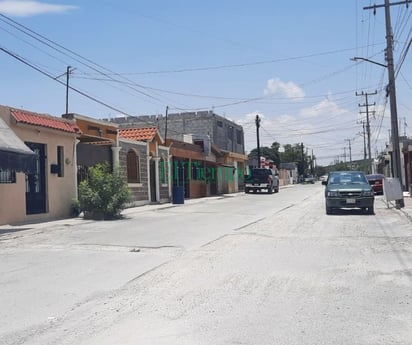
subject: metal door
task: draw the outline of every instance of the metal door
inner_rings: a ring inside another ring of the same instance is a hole
[[[36,153],[36,158],[35,169],[34,173],[26,174],[26,214],[37,214],[46,212],[46,189],[45,166],[45,145],[36,143],[25,143],[32,151]]]

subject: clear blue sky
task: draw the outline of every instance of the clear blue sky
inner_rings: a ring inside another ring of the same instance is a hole
[[[384,89],[387,83],[387,69],[371,63],[350,61],[352,57],[359,56],[385,64],[384,50],[386,46],[384,9],[377,9],[376,15],[362,8],[371,4],[370,0],[318,1],[229,0],[225,1],[106,0],[92,1],[68,0],[50,1],[0,0],[0,65],[1,79],[0,104],[58,116],[65,112],[65,74],[67,66],[73,67],[69,85],[85,94],[100,101],[103,105],[73,91],[69,94],[69,111],[97,118],[116,117],[123,113],[131,115],[164,114],[167,105],[174,112],[200,110],[212,110],[244,126],[247,151],[256,147],[256,129],[254,120],[257,113],[261,118],[261,145],[268,146],[275,141],[285,144],[302,143],[318,157],[318,164],[327,164],[338,158],[349,160],[349,138],[354,160],[363,158],[362,122],[366,118],[358,105],[366,103],[364,97],[356,96],[356,92],[379,92],[368,99],[375,104],[375,115],[371,117],[371,143],[372,155],[383,149],[388,141],[390,125],[390,112]],[[411,38],[412,7],[401,6],[391,7],[392,26],[395,34],[395,67],[399,70],[396,80],[400,134],[412,135],[411,127],[405,127],[404,123],[412,125],[412,88],[410,54],[405,51]],[[60,76],[61,84],[51,78]]]

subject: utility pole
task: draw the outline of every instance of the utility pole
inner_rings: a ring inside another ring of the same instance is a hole
[[[364,168],[366,172],[367,163],[366,165],[366,162],[367,158],[366,141],[366,134],[365,123],[366,122],[362,121],[363,129],[364,148]]]
[[[352,170],[352,161],[351,146],[351,141],[353,140],[349,139],[345,139],[345,141],[347,141],[349,145],[349,156],[350,166],[350,170]]]
[[[164,137],[165,135],[164,139],[166,143],[167,134],[168,122],[168,111],[169,107],[167,106],[166,105],[165,120],[165,134]]]
[[[408,137],[407,136],[406,127],[407,129],[406,117],[403,117],[404,129],[404,137]]]
[[[368,166],[368,173],[371,173],[371,163],[372,161],[371,152],[370,135],[371,137],[370,130],[369,107],[369,106],[373,106],[377,103],[369,104],[368,101],[368,96],[377,94],[377,93],[376,89],[375,92],[371,93],[367,93],[363,92],[359,93],[356,92],[356,96],[365,96],[365,104],[359,104],[359,107],[366,107],[366,112],[360,112],[361,114],[364,113],[366,114],[366,128],[367,132],[368,148],[368,161],[369,159]]]
[[[69,102],[69,75],[72,73],[73,69],[71,66],[67,66],[66,75],[66,110],[65,114],[67,115],[68,114]]]
[[[313,148],[311,151],[311,174],[314,175],[314,161]]]
[[[256,115],[256,119],[255,120],[256,126],[257,142],[257,146],[258,164],[258,168],[262,167],[261,166],[260,157],[260,140],[259,136],[260,120],[261,122],[259,115]]]
[[[344,163],[346,167],[346,147],[342,148],[344,149]]]
[[[304,146],[302,141],[301,146],[301,165],[302,169],[301,167],[302,177],[305,173],[305,167],[304,152]]]
[[[385,0],[383,5],[376,5],[365,7],[363,9],[373,9],[375,14],[377,8],[385,7],[386,35],[387,46],[386,50],[387,56],[388,82],[388,89],[390,100],[391,122],[392,144],[393,156],[392,154],[393,164],[393,177],[398,178],[402,187],[402,177],[400,155],[400,147],[398,126],[397,107],[396,94],[393,49],[393,37],[390,12],[390,6],[405,4],[407,5],[412,2],[410,0],[395,2],[397,3],[390,4],[389,0]],[[397,208],[405,207],[404,206],[403,194],[402,199],[396,200],[396,204]]]

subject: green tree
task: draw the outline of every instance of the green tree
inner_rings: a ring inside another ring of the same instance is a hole
[[[261,147],[260,149],[260,153],[261,157],[264,157],[269,160],[273,161],[276,166],[279,167],[280,161],[280,155],[278,150],[280,146],[274,145],[279,143],[273,143],[271,147]],[[258,153],[257,152],[257,148],[255,148],[249,153],[248,157],[251,158],[257,158]]]
[[[119,171],[111,172],[109,164],[98,164],[90,168],[88,172],[88,178],[80,183],[79,190],[79,201],[81,210],[83,210],[86,218],[99,219],[112,219],[119,216],[121,211],[124,209],[130,197],[130,193],[125,180],[120,175]]]

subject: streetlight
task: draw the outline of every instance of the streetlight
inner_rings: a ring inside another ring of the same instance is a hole
[[[400,152],[400,146],[398,130],[397,108],[396,97],[395,78],[393,58],[393,50],[390,30],[388,28],[390,28],[390,17],[387,14],[387,21],[389,24],[387,27],[387,58],[388,63],[387,65],[361,57],[355,57],[350,60],[354,61],[361,60],[365,61],[384,67],[388,69],[388,82],[387,91],[390,98],[391,125],[392,141],[392,148],[393,152],[392,156],[393,162],[393,177],[398,179],[402,187],[401,179],[402,175],[401,171]],[[404,206],[403,194],[402,198],[396,201],[397,208],[405,207]]]
[[[358,57],[354,57],[349,60],[356,61],[360,60],[372,63],[383,67],[387,68],[388,66],[384,64],[371,60],[367,59],[368,58]]]

